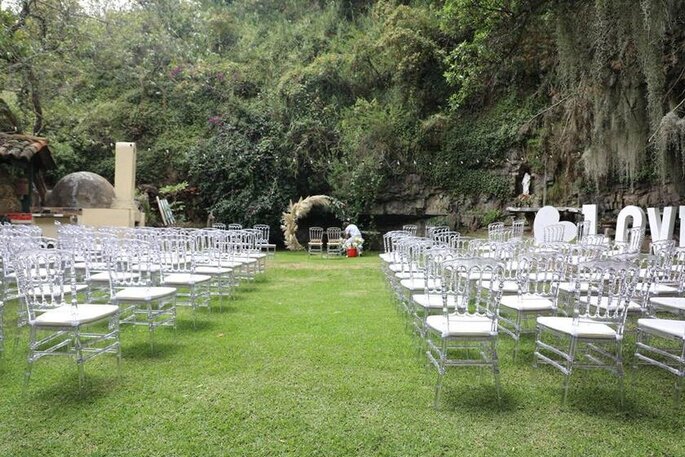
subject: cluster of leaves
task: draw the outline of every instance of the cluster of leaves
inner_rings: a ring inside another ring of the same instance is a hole
[[[630,130],[631,136],[603,135],[601,145],[617,152],[630,142],[637,151],[650,130],[595,114],[603,110],[600,92],[580,83],[594,78],[603,83],[627,73],[629,48],[617,45],[628,29],[601,30],[601,18],[626,25],[614,17],[627,0],[582,1],[572,6],[549,0],[483,0],[409,1],[235,0],[227,2],[172,0],[143,1],[117,9],[96,10],[73,0],[19,0],[17,10],[0,10],[0,93],[22,130],[49,136],[58,166],[55,177],[83,168],[113,178],[113,142],[136,141],[139,152],[138,182],[161,186],[189,182],[181,197],[191,219],[202,219],[210,209],[220,221],[275,222],[289,200],[312,194],[330,194],[342,200],[353,217],[367,212],[387,187],[405,173],[417,174],[423,183],[460,195],[489,195],[504,200],[512,198],[510,178],[501,173],[506,157],[524,157],[535,172],[553,155],[553,167],[579,168],[579,153],[593,141],[588,125],[597,132]],[[637,82],[626,89],[614,81],[611,87],[620,113],[649,112],[650,126],[660,108],[639,91],[670,84],[669,98],[677,100],[681,89],[682,49],[669,48],[667,75],[657,79],[655,71],[632,74]],[[663,14],[644,24],[654,28],[656,42],[626,41],[653,51],[664,41],[675,43],[680,34],[663,28]],[[591,15],[594,33],[581,36],[576,25]],[[654,13],[647,2],[641,2],[637,16]],[[640,160],[618,161],[634,171]],[[610,168],[611,160],[596,164]]]

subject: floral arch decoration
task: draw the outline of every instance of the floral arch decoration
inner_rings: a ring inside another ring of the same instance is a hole
[[[282,214],[282,222],[281,229],[283,230],[286,249],[294,251],[305,249],[297,240],[296,233],[298,229],[297,221],[301,218],[306,216],[314,206],[321,206],[329,209],[340,219],[345,219],[344,204],[340,201],[332,197],[324,195],[315,195],[304,198],[301,197],[298,201],[294,203],[290,201],[287,211]]]

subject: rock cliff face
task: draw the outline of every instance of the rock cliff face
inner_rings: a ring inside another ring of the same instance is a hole
[[[418,174],[410,174],[391,184],[382,195],[378,196],[375,204],[371,209],[368,215],[373,217],[379,230],[384,231],[400,228],[404,224],[415,224],[422,227],[429,223],[449,225],[452,229],[469,231],[477,229],[481,225],[488,212],[494,214],[507,203],[487,196],[474,197],[460,196],[453,196],[446,190],[430,186],[423,182]]]
[[[428,223],[449,225],[453,229],[466,232],[475,230],[496,219],[508,221],[510,216],[505,208],[513,205],[520,190],[519,176],[524,165],[512,162],[507,168],[499,171],[500,176],[508,176],[511,183],[511,199],[504,201],[487,195],[475,196],[454,196],[447,190],[429,186],[416,174],[410,174],[390,185],[383,194],[378,196],[376,202],[367,216],[372,216],[379,232],[400,228],[404,224],[415,224],[422,228]],[[685,204],[685,200],[674,184],[667,184],[662,186],[652,187],[617,187],[599,192],[577,194],[575,190],[557,193],[558,197],[548,194],[547,204],[558,206],[578,206],[584,204],[598,204],[600,219],[612,223],[621,209],[629,205],[635,205],[644,209],[651,207],[679,206]],[[534,175],[533,184],[534,200],[541,202],[543,177]],[[548,179],[548,185],[552,184],[554,179]]]

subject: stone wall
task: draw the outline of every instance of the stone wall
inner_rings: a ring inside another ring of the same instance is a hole
[[[512,206],[520,190],[520,175],[527,164],[514,160],[508,160],[506,166],[496,172],[503,176],[507,176],[511,184],[511,200],[503,201],[487,195],[475,196],[452,196],[448,190],[427,186],[418,174],[410,174],[391,184],[377,200],[367,216],[371,216],[380,232],[400,228],[405,224],[415,224],[422,228],[428,223],[445,224],[458,231],[467,232],[481,228],[494,218],[508,222],[511,216],[504,210],[508,206]],[[572,184],[573,189],[563,193],[561,198],[552,199],[549,191],[547,205],[576,207],[585,204],[598,204],[600,220],[609,223],[613,223],[619,211],[626,206],[635,205],[645,209],[649,207],[677,206],[685,204],[685,199],[677,190],[677,186],[670,184],[655,187],[639,186],[633,188],[617,186],[610,190],[592,193],[579,193],[576,184]],[[534,200],[541,202],[543,176],[534,176],[532,188]],[[548,187],[554,183],[553,177],[548,177]]]
[[[12,212],[17,212],[21,211],[21,204],[16,194],[15,178],[4,170],[0,168],[0,214]]]

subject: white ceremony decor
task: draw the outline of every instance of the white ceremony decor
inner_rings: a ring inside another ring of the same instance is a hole
[[[305,250],[297,239],[296,235],[298,228],[297,221],[307,215],[314,206],[321,206],[332,210],[337,217],[343,218],[343,203],[338,200],[326,195],[316,195],[303,198],[294,203],[290,201],[287,212],[282,213],[282,222],[281,229],[283,230],[286,249],[293,251]]]

